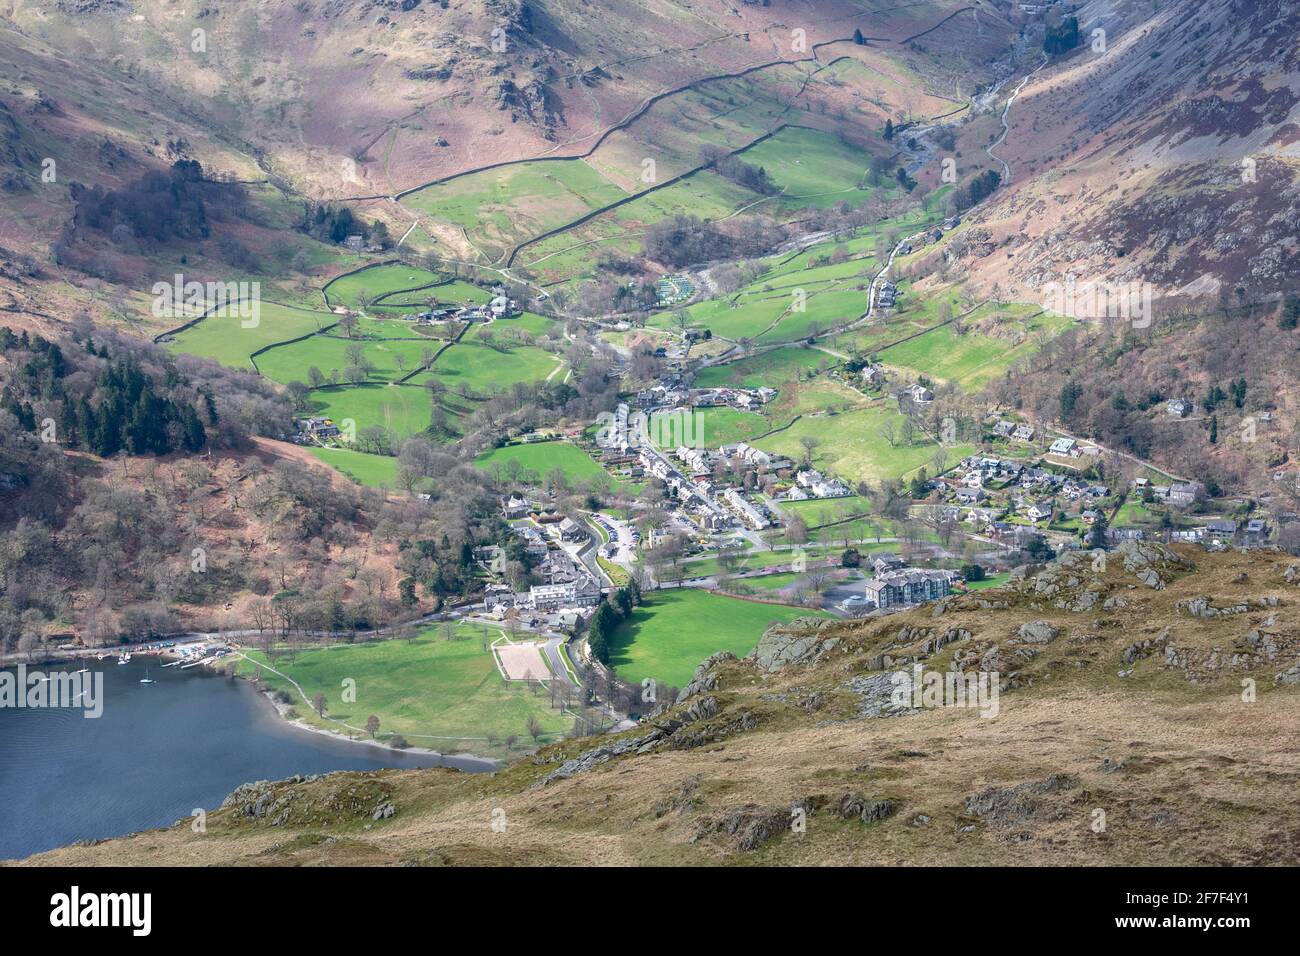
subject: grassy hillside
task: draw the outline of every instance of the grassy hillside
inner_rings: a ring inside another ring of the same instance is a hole
[[[1166,865],[1296,864],[1297,850],[1276,836],[1299,809],[1293,783],[1300,759],[1277,748],[1277,740],[1300,729],[1300,690],[1274,676],[1297,669],[1293,578],[1286,557],[1269,553],[1171,553],[1145,545],[1117,556],[1098,574],[1089,560],[948,602],[941,617],[931,607],[877,621],[835,622],[815,631],[769,633],[762,642],[762,663],[725,661],[713,668],[713,686],[671,712],[614,738],[566,741],[489,777],[437,770],[384,773],[367,777],[398,808],[395,816],[379,824],[331,805],[331,797],[363,779],[344,773],[301,784],[262,785],[265,793],[295,796],[295,813],[279,826],[226,809],[209,815],[207,838],[195,843],[188,823],[95,845],[65,848],[35,858],[38,863],[274,863],[721,864]],[[892,688],[892,667],[880,668],[882,648],[895,657],[918,654],[927,670],[945,671],[954,659],[980,659],[1003,672],[996,717],[965,707],[927,707],[895,717],[879,710]],[[602,762],[578,759],[595,746],[624,738],[639,741],[628,753]],[[1242,614],[1192,616],[1184,602],[1204,596],[1213,607],[1246,606]],[[496,806],[511,820],[510,841],[465,820],[487,820]],[[790,834],[791,806],[805,808],[807,832]],[[1148,570],[1160,577],[1160,590],[1138,583]],[[1258,696],[1242,699],[1242,680],[1253,678]],[[1267,637],[1253,647],[1244,638],[1253,628]],[[1107,815],[1103,833],[1094,828],[1098,807]],[[1100,598],[1084,610],[1084,593]],[[1214,652],[1237,647],[1234,659]]]

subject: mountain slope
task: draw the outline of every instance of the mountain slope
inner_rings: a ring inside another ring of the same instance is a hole
[[[1298,287],[1300,252],[1292,228],[1300,209],[1300,56],[1292,40],[1300,26],[1300,10],[1284,0],[1179,2],[1151,6],[1096,1],[1082,4],[1078,16],[1082,46],[1045,66],[1030,61],[1008,82],[1008,89],[1034,70],[1009,111],[1009,133],[995,153],[1011,167],[1011,185],[972,218],[959,260],[979,286],[1037,302],[1046,283],[1072,275],[1080,282],[1150,282],[1156,296],[1203,296],[1213,302],[1220,289],[1257,299]],[[994,114],[972,126],[962,145],[980,152],[1000,128]]]
[[[670,713],[618,737],[558,744],[489,777],[430,771],[345,774],[240,788],[197,835],[184,820],[172,828],[44,854],[30,862],[46,864],[599,864],[742,863],[843,864],[1294,864],[1300,857],[1300,833],[1295,827],[1300,756],[1281,742],[1300,728],[1300,568],[1271,552],[1211,554],[1128,543],[1098,570],[1092,555],[1074,555],[1012,585],[878,620],[770,630],[749,660],[710,659]],[[1003,688],[993,717],[954,707],[891,714],[892,673],[915,662],[942,672],[959,660],[969,674],[996,668]],[[1249,678],[1258,697],[1243,693]]]

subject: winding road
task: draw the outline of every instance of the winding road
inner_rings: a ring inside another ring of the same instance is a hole
[[[1012,105],[1031,77],[1048,63],[1045,55],[1043,62],[1037,67],[1024,76],[1008,98],[1000,115],[1002,131],[998,138],[984,149],[990,158],[1001,164],[1003,170],[1002,185],[1008,185],[1011,181],[1011,170],[1008,162],[995,155],[993,150],[1004,143],[1009,133],[1008,115]]]

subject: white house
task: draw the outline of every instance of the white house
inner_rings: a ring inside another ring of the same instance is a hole
[[[1030,505],[1026,512],[1027,517],[1033,522],[1050,519],[1054,511],[1052,503],[1046,501],[1044,502],[1037,502]]]
[[[909,393],[912,401],[917,404],[927,404],[933,402],[934,396],[931,390],[917,382],[909,388]]]

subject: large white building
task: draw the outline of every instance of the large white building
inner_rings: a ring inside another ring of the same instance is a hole
[[[529,603],[534,610],[552,610],[568,607],[593,607],[600,602],[602,595],[600,588],[589,578],[584,577],[576,581],[567,583],[531,586],[529,593]]]

